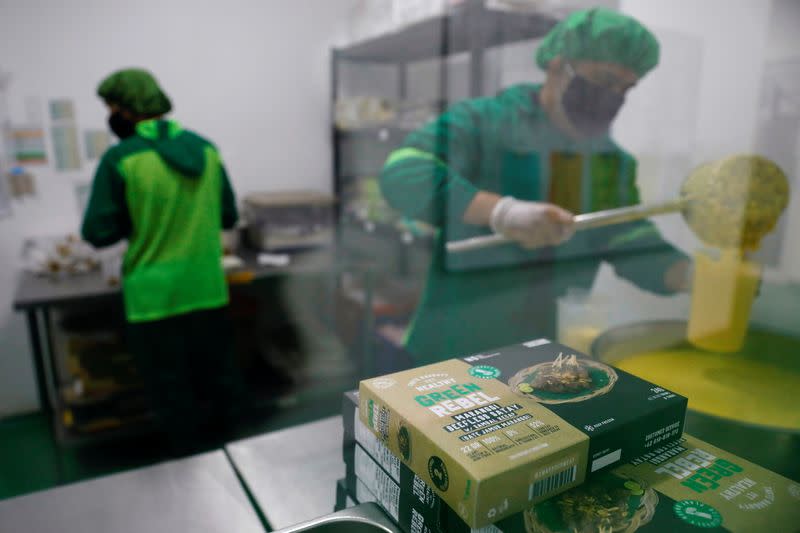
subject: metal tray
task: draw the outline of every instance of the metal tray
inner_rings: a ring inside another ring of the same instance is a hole
[[[303,532],[326,533],[402,533],[380,509],[375,503],[367,503],[350,508],[306,522],[277,531],[276,533],[298,533]]]

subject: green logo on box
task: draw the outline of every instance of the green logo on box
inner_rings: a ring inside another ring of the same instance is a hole
[[[486,365],[477,365],[479,366],[474,366],[469,369],[468,372],[471,376],[482,379],[495,379],[500,377],[501,371],[497,368],[492,366]]]
[[[684,500],[674,503],[674,510],[676,515],[682,520],[694,526],[704,528],[712,528],[719,527],[722,523],[722,517],[718,511],[713,507],[697,500]]]
[[[428,473],[435,487],[445,493],[449,487],[449,477],[445,463],[439,456],[431,456],[428,462]]]
[[[400,451],[402,456],[405,461],[409,461],[411,457],[411,438],[410,434],[408,430],[405,426],[401,426],[398,433],[398,443]]]

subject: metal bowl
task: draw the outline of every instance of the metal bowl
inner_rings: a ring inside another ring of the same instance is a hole
[[[797,481],[800,479],[800,431],[749,423],[698,412],[690,409],[686,418],[686,432],[721,448]],[[600,335],[592,344],[592,355],[599,360],[613,365],[618,360],[651,351],[675,348],[687,342],[687,323],[683,321],[653,321],[632,324],[613,328]],[[774,363],[778,361],[777,357],[764,356]]]
[[[275,533],[401,533],[398,529],[380,509],[375,503],[367,503],[350,508],[281,530]]]

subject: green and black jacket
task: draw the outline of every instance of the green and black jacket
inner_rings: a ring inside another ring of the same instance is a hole
[[[221,264],[220,230],[232,228],[238,219],[234,195],[219,153],[209,141],[181,127],[176,121],[150,120],[137,124],[136,133],[108,150],[102,157],[95,175],[89,202],[82,225],[82,237],[96,247],[107,246],[128,238],[129,245],[123,261],[123,290],[127,320],[131,322],[153,321],[196,310],[217,308],[228,304],[228,292]]]

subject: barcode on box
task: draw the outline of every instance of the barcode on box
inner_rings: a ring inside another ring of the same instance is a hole
[[[399,521],[399,512],[400,488],[386,473],[379,469],[378,474],[376,491],[378,500],[381,505],[385,510],[396,522]]]
[[[566,485],[575,481],[577,472],[577,467],[573,466],[569,468],[531,484],[529,492],[529,499],[531,500],[546,495],[550,494]]]
[[[380,408],[378,421],[377,428],[382,440],[385,442],[388,440],[389,434],[390,417],[390,413],[389,409],[382,405]]]
[[[381,465],[392,477],[395,481],[399,481],[400,477],[400,462],[398,458],[392,454],[390,450],[381,442],[375,434],[371,432],[361,420],[359,416],[359,409],[355,408],[354,422],[356,442],[362,446],[372,457],[378,459]]]
[[[400,488],[398,484],[394,482],[388,474],[380,468],[376,462],[358,445],[355,451],[355,470],[357,478],[363,482],[366,487],[375,497],[378,502],[384,509],[395,521],[399,521],[399,510]]]

